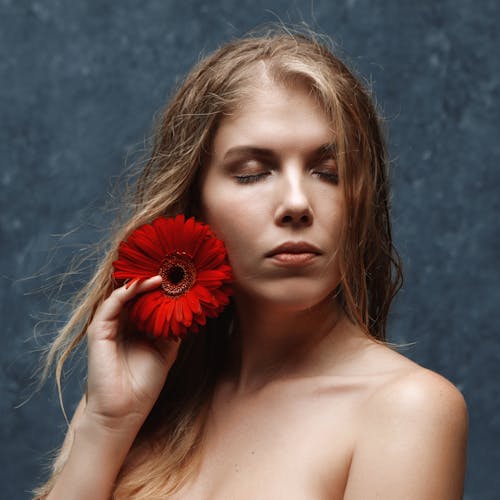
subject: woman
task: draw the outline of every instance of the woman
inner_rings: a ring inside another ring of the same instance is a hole
[[[460,499],[464,477],[467,416],[463,397],[450,382],[393,351],[384,341],[388,308],[401,283],[400,265],[391,240],[386,156],[376,112],[365,89],[346,67],[312,36],[277,31],[229,43],[198,64],[185,80],[160,119],[151,156],[139,180],[131,216],[115,236],[109,252],[83,294],[73,316],[53,346],[49,360],[59,355],[58,372],[70,351],[85,338],[88,344],[88,389],[76,411],[50,480],[38,493],[37,498],[156,498],[194,499],[259,498],[367,500],[373,498]],[[162,215],[191,214],[208,224],[225,243],[234,277],[234,296],[228,309],[199,333],[188,335],[181,343],[148,338],[130,331],[125,305],[133,298],[162,286],[161,276],[115,288],[111,279],[118,246],[134,229]]]

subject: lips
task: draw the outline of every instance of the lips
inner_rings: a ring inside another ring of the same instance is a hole
[[[320,255],[322,252],[318,248],[311,244],[306,242],[285,242],[272,250],[266,254],[266,257],[273,257],[278,255],[287,254],[294,255],[307,254]]]
[[[274,264],[283,267],[301,267],[309,264],[315,261],[318,256],[323,253],[318,248],[311,244],[306,242],[285,242],[272,250],[266,254],[266,257],[270,259]]]

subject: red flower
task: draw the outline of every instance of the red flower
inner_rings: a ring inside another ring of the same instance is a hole
[[[132,301],[129,312],[131,320],[139,330],[157,336],[173,338],[183,337],[189,331],[197,331],[201,325],[205,325],[207,317],[216,317],[229,302],[231,273],[224,244],[212,232],[208,226],[191,218],[185,220],[184,215],[178,215],[174,218],[159,217],[150,224],[145,224],[134,231],[127,240],[120,243],[118,250],[118,259],[113,262],[114,278],[118,280],[143,280],[160,274],[163,279],[161,288],[142,294]]]

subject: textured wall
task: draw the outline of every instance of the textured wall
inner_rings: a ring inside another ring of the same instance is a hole
[[[406,267],[406,282],[392,312],[391,339],[415,344],[404,352],[416,361],[447,376],[464,392],[470,411],[469,459],[465,499],[498,499],[500,454],[500,347],[498,337],[499,230],[500,90],[499,29],[500,5],[496,0],[386,1],[358,0],[330,1],[268,1],[254,0],[121,2],[46,0],[0,0],[0,181],[1,294],[0,407],[0,497],[8,499],[29,498],[27,491],[42,479],[48,451],[59,443],[65,427],[52,383],[35,393],[32,376],[39,350],[47,341],[44,325],[54,300],[47,291],[53,280],[86,245],[101,237],[112,215],[103,210],[114,177],[123,172],[126,157],[139,149],[155,112],[163,104],[171,88],[200,55],[264,21],[305,22],[335,38],[358,70],[373,83],[378,102],[388,120],[393,168],[395,237]],[[81,389],[78,375],[69,380],[64,395],[71,410]],[[79,282],[71,280],[64,290],[71,292]],[[34,326],[40,321],[38,339],[33,337]]]

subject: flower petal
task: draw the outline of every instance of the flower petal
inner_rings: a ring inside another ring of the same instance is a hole
[[[167,283],[162,288],[139,296],[130,303],[130,320],[135,323],[138,329],[157,336],[165,336],[171,338],[183,337],[190,331],[196,331],[206,323],[206,317],[216,317],[228,303],[232,291],[230,284],[232,277],[231,269],[227,261],[227,254],[224,244],[218,240],[208,226],[192,218],[186,219],[183,214],[168,218],[162,216],[140,227],[130,234],[126,241],[121,242],[118,248],[118,257],[113,263],[114,270],[113,277],[118,280],[131,280],[129,284],[158,274],[168,257],[174,255],[185,255],[192,262],[196,269],[195,285],[180,291],[175,298],[169,297]],[[166,273],[164,279],[171,280],[170,276]]]

